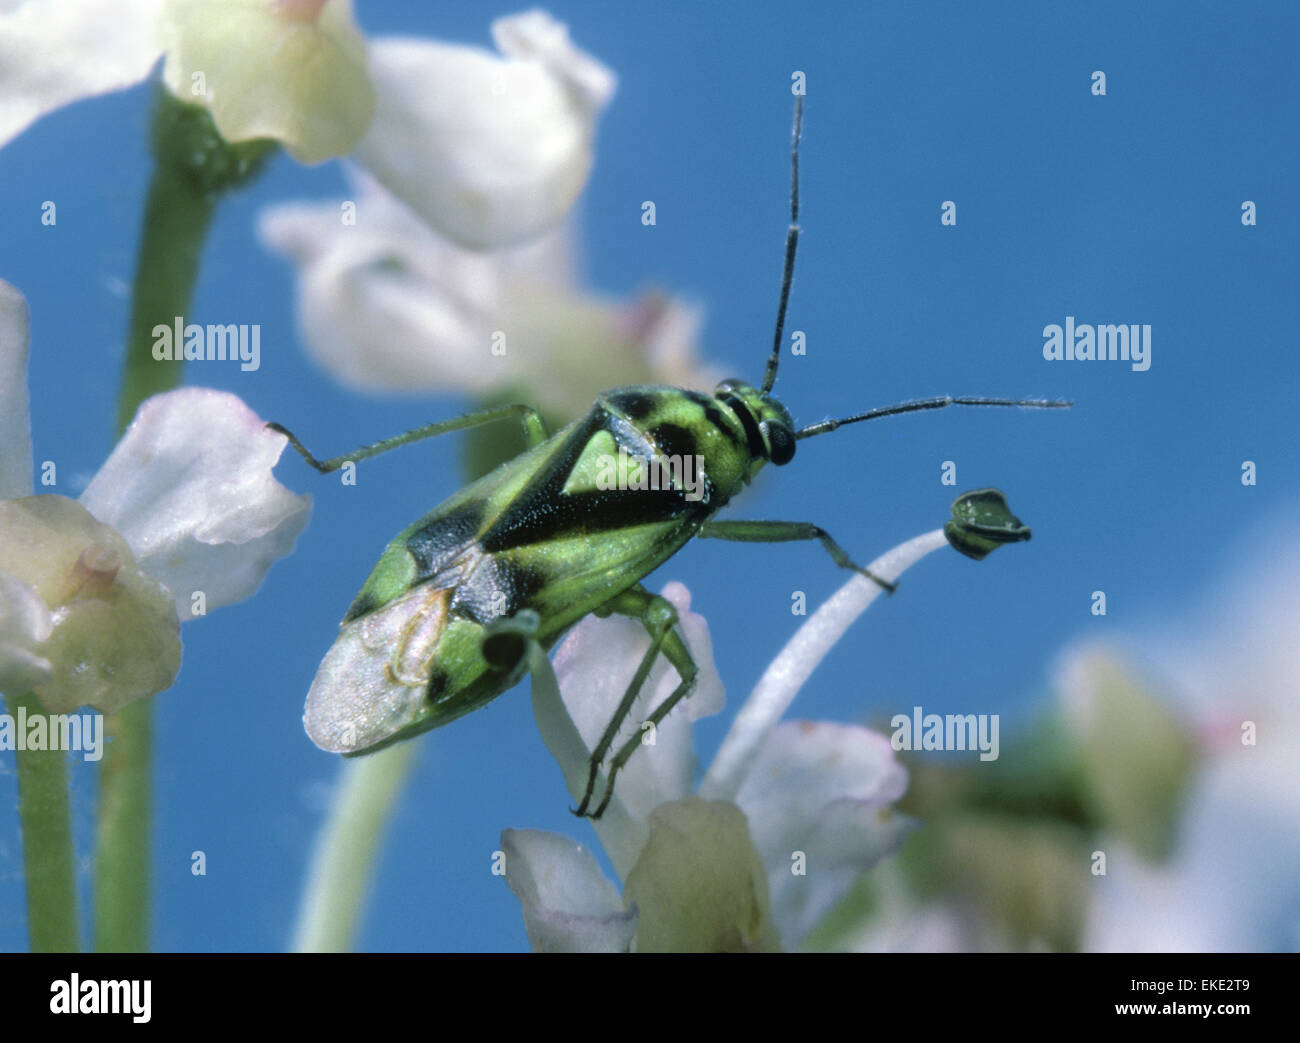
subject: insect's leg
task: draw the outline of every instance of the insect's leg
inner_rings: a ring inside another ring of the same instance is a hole
[[[361,461],[395,448],[428,438],[505,419],[518,418],[522,424],[529,448],[539,444],[548,437],[545,425],[539,413],[527,405],[510,403],[422,426],[403,433],[362,447],[349,454],[338,456],[321,461],[315,458],[289,430],[279,423],[270,422],[266,426],[286,436],[291,446],[302,455],[308,464],[322,473],[328,473],[339,469],[344,463]]]
[[[843,549],[820,527],[809,523],[773,521],[707,521],[696,535],[707,538],[716,538],[744,542],[781,542],[818,539],[838,566],[855,571],[874,581],[889,593],[893,593],[897,585],[877,576],[867,569],[854,563]]]
[[[668,633],[661,646],[661,651],[673,666],[681,679],[679,684],[646,719],[646,723],[656,727],[691,690],[698,674],[698,668],[685,643],[674,629]],[[617,775],[642,742],[642,735],[640,731],[627,740],[610,761],[605,795],[601,803],[592,814],[592,819],[599,819],[611,800]]]
[[[600,766],[628,715],[658,655],[662,652],[676,669],[683,680],[666,702],[676,703],[689,690],[697,670],[684,643],[674,629],[678,621],[676,608],[662,596],[653,595],[639,584],[616,596],[595,612],[600,617],[617,614],[640,620],[650,635],[651,642],[603,734],[591,753],[588,781],[581,801],[575,813],[581,816],[587,814]],[[612,771],[607,781],[605,798],[591,817],[600,818],[612,795],[614,776],[630,754],[630,750]],[[630,742],[633,750],[640,740],[639,733]]]

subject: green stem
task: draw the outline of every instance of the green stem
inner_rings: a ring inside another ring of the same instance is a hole
[[[204,238],[221,195],[252,181],[260,172],[276,144],[267,140],[232,145],[221,139],[206,110],[180,101],[162,87],[158,87],[152,126],[153,171],[144,212],[117,420],[118,434],[127,427],[141,402],[153,395],[180,385],[183,365],[178,361],[155,359],[153,329],[160,324],[170,327],[175,319],[187,315],[197,277]],[[183,345],[173,344],[177,354]]]
[[[106,747],[99,776],[99,816],[94,887],[94,939],[97,952],[142,952],[148,950],[150,929],[149,895],[151,867],[150,863],[152,712],[152,701],[145,698],[105,718]]]
[[[16,761],[19,791],[19,806],[27,899],[27,917],[30,949],[34,952],[79,952],[75,864],[68,796],[68,775],[65,750],[17,750]],[[7,698],[9,713],[17,719],[21,708],[28,717],[46,714],[34,695]]]
[[[296,952],[344,952],[352,949],[375,864],[375,855],[400,792],[414,764],[418,745],[415,741],[404,741],[377,753],[344,763],[333,808],[318,838],[299,911],[292,947]]]
[[[172,168],[155,168],[145,207],[122,380],[116,421],[118,435],[128,426],[141,402],[149,397],[180,385],[183,365],[178,361],[159,361],[153,357],[154,327],[161,323],[170,327],[175,317],[187,315],[197,275],[201,249],[215,206],[215,200]]]
[[[129,424],[143,400],[181,384],[182,363],[153,358],[154,328],[187,316],[197,276],[203,243],[220,196],[246,183],[258,174],[275,144],[261,140],[232,146],[221,138],[205,109],[181,102],[159,86],[152,126],[153,172],[145,206],[117,417],[119,435]],[[95,886],[95,947],[100,951],[130,952],[147,950],[149,944],[152,706],[146,699],[108,718],[107,731],[113,739],[102,758]]]

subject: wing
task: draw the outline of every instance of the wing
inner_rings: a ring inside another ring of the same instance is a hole
[[[352,753],[371,748],[410,727],[423,715],[431,663],[447,624],[452,588],[431,582],[422,584],[367,615],[342,624],[336,640],[321,663],[307,698],[304,719],[305,730],[316,745],[329,752]]]

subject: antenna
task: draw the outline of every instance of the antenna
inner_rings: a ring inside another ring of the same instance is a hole
[[[768,359],[761,388],[764,394],[770,392],[774,385],[778,369],[788,302],[791,290],[799,233],[798,219],[799,201],[798,172],[798,152],[801,136],[803,105],[803,94],[797,94],[795,104],[791,151],[791,183],[790,222],[787,233],[784,264],[772,353]]]
[[[829,419],[801,429],[795,433],[796,440],[807,438],[833,431],[842,426],[862,421],[911,412],[938,409],[954,405],[973,406],[989,406],[1035,408],[1069,408],[1074,404],[1070,401],[1033,399],[1019,400],[979,397],[938,396],[930,398],[914,400],[892,406],[879,408],[841,419]]]

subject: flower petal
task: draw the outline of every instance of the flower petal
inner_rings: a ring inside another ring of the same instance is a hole
[[[623,952],[628,950],[637,925],[637,911],[625,908],[616,888],[602,873],[591,851],[566,837],[545,831],[507,829],[502,832],[501,844],[506,860],[506,881],[521,903],[526,927],[534,952]]]
[[[162,51],[156,28],[161,0],[34,0],[0,15],[0,124],[0,147],[7,143],[42,116],[72,102],[132,86],[145,78]]]
[[[694,797],[661,805],[650,816],[649,841],[626,881],[624,900],[637,905],[640,915],[635,944],[638,952],[701,952],[774,951],[780,944],[770,918],[767,888],[762,862],[752,842],[744,813],[732,803],[700,800]]]
[[[327,0],[255,3],[214,0],[169,0],[163,25],[167,56],[163,79],[177,98],[206,106],[223,138],[233,143],[268,137],[279,141],[300,162],[312,164],[351,152],[369,124],[375,103],[366,70],[365,41],[353,18],[351,0]]]
[[[654,729],[653,742],[640,746],[617,777],[614,800],[628,815],[606,816],[593,823],[617,871],[624,877],[644,844],[649,813],[658,805],[692,793],[696,765],[691,730],[693,720],[719,712],[724,702],[723,685],[715,667],[707,625],[703,617],[690,611],[690,595],[684,584],[666,583],[662,594],[678,609],[680,630],[699,669],[694,690]],[[554,663],[564,704],[588,752],[597,745],[650,643],[643,624],[620,616],[601,619],[592,616],[579,623],[556,651]],[[642,722],[680,683],[676,671],[659,656],[610,751],[642,731]],[[552,748],[560,763],[575,799],[580,798],[588,776],[586,755]],[[603,777],[595,790],[597,802],[603,795]]]
[[[53,628],[52,616],[46,604],[32,586],[9,573],[0,570],[0,691],[17,695],[29,691],[52,676],[53,664],[40,653],[40,646],[50,635]]]
[[[81,504],[56,494],[0,501],[0,571],[26,586],[31,595],[9,584],[9,593],[17,598],[2,615],[18,616],[18,665],[15,672],[22,672],[23,651],[31,653],[26,666],[49,674],[30,688],[48,711],[61,714],[87,704],[109,713],[170,686],[180,666],[179,624],[170,593],[158,580],[141,572],[122,536],[96,518]],[[33,595],[43,603],[39,608],[30,601]],[[32,637],[41,638],[38,645],[29,644]]]
[[[1120,835],[1141,854],[1153,861],[1167,857],[1174,847],[1181,807],[1201,758],[1193,731],[1180,714],[1165,704],[1119,655],[1102,645],[1075,647],[1062,663],[1056,686],[1061,695],[1069,735],[1080,753],[1080,793],[1092,815],[1108,830]]]
[[[734,799],[753,761],[811,673],[862,612],[882,593],[882,587],[864,576],[854,575],[811,615],[772,661],[738,713],[700,787],[700,795],[712,799]],[[916,562],[938,548],[949,546],[942,529],[919,535],[886,552],[866,566],[872,574],[892,583]]]
[[[0,499],[29,496],[33,490],[27,362],[29,346],[29,320],[26,302],[22,294],[8,282],[0,279]]]
[[[528,388],[528,401],[550,416],[571,417],[587,409],[596,395],[607,388],[636,383],[658,383],[697,389],[713,388],[724,374],[701,365],[696,356],[700,310],[653,292],[625,304],[604,300],[577,288],[572,236],[565,225],[523,246],[486,254],[461,248],[439,235],[371,177],[358,172],[353,199],[336,203],[283,205],[262,212],[258,230],[263,243],[297,265],[297,321],[308,350],[336,379],[354,388],[410,394],[455,388],[481,399],[506,389]]]
[[[767,868],[774,916],[786,945],[795,945],[848,890],[861,873],[900,846],[909,821],[887,807],[906,792],[907,772],[898,761],[887,737],[860,727],[822,722],[784,721],[772,733],[742,785],[737,801],[748,817],[754,841]]]
[[[480,49],[412,38],[381,38],[371,43],[370,70],[376,93],[375,117],[357,152],[360,159],[389,188],[443,234],[472,249],[496,248],[526,241],[557,225],[573,204],[590,171],[595,120],[614,90],[614,74],[572,46],[565,27],[540,10],[501,20],[493,26],[498,45],[515,57],[502,58]]]
[[[513,336],[506,357],[492,355],[492,332],[505,327],[504,301],[536,277],[554,278],[569,268],[567,238],[560,234],[522,250],[489,255],[464,251],[441,238],[371,178],[361,177],[354,201],[355,221],[345,221],[339,204],[280,206],[264,212],[258,225],[262,242],[298,265],[297,313],[303,339],[316,360],[337,379],[360,390],[417,393],[453,388],[479,396],[517,380],[514,361],[529,354],[525,342]]]
[[[236,395],[207,389],[184,388],[147,399],[122,439],[80,499],[92,513],[121,532],[144,569],[171,588],[181,620],[193,618],[193,593],[203,591],[206,610],[241,600],[255,591],[274,560],[289,553],[308,520],[311,497],[292,493],[277,482],[271,471],[288,441],[268,428]]]

